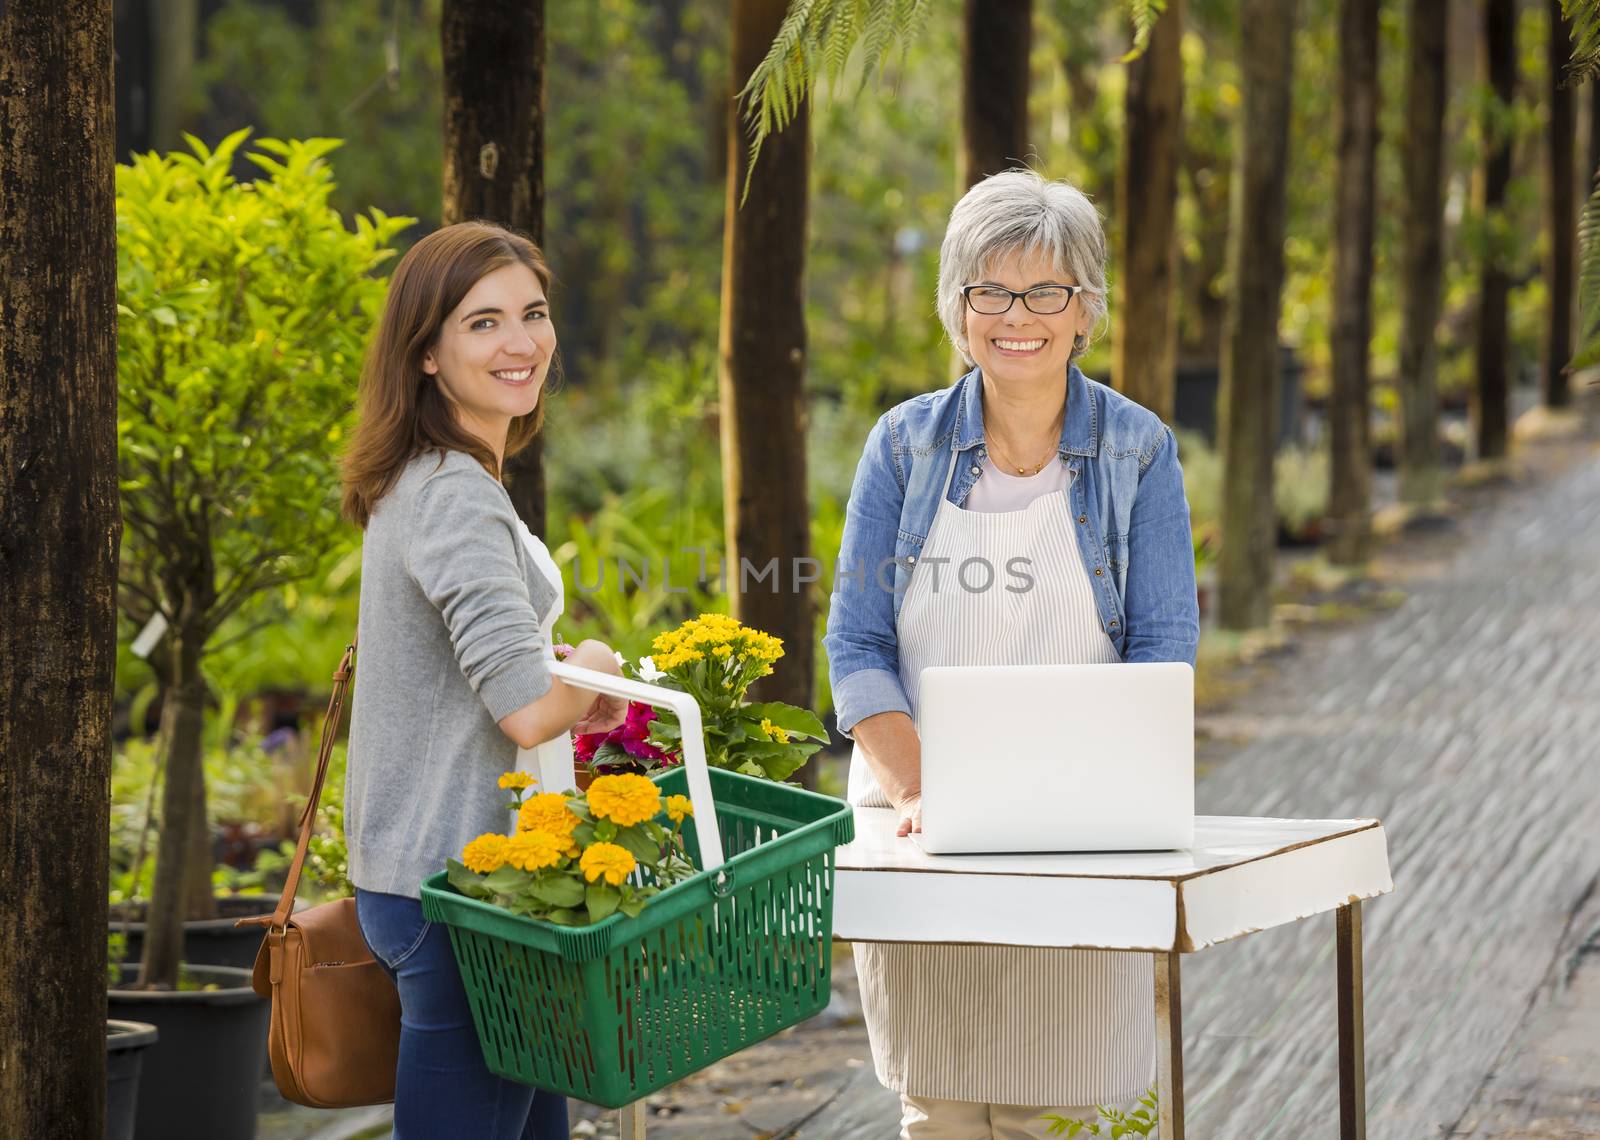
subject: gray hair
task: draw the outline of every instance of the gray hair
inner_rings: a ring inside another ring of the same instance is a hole
[[[938,314],[953,345],[972,363],[965,331],[965,302],[961,288],[982,278],[995,262],[1016,251],[1039,251],[1050,259],[1056,272],[1071,276],[1084,290],[1078,297],[1098,325],[1106,316],[1106,240],[1099,213],[1088,197],[1065,181],[1050,181],[1030,169],[1013,169],[987,177],[970,188],[952,210],[941,249],[937,299]]]

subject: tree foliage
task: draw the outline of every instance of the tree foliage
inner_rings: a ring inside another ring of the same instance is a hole
[[[1580,247],[1578,348],[1568,367],[1573,370],[1600,366],[1600,170],[1593,172],[1597,187],[1585,204],[1579,226]],[[1600,75],[1600,4],[1593,0],[1562,0],[1563,12],[1572,25],[1573,50],[1566,83],[1575,84],[1591,81]]]
[[[1572,25],[1573,49],[1565,80],[1566,85],[1582,84],[1600,75],[1600,4],[1593,0],[1562,0],[1563,15]]]
[[[140,623],[158,612],[176,627],[185,602],[194,607],[208,635],[263,590],[310,575],[341,539],[335,459],[348,424],[364,341],[381,305],[385,283],[373,273],[392,253],[389,242],[412,221],[373,210],[350,231],[328,201],[335,179],[325,157],[340,144],[334,139],[258,140],[248,158],[266,177],[240,182],[229,171],[248,133],[239,130],[212,150],[191,137],[192,154],[144,155],[117,170],[119,293],[119,464],[126,531],[121,572],[122,610]]]

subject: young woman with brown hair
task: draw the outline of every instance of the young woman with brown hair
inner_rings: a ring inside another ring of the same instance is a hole
[[[562,609],[562,579],[543,544],[522,525],[501,482],[504,459],[531,441],[543,422],[545,384],[558,347],[547,294],[551,275],[538,249],[522,235],[479,222],[441,228],[415,245],[398,263],[361,382],[359,422],[344,462],[344,512],[365,531],[359,628],[361,655],[352,704],[345,821],[359,921],[368,944],[396,981],[403,1011],[395,1113],[396,1140],[452,1136],[488,1140],[567,1137],[565,1099],[493,1076],[485,1066],[446,930],[422,918],[419,885],[479,833],[506,829],[506,796],[495,778],[517,767],[518,751],[565,740],[568,731],[606,731],[623,721],[624,702],[573,688],[551,674],[553,622]],[[584,641],[568,661],[617,675],[616,656],[599,641]]]

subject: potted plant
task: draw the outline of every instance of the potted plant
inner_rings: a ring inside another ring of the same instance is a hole
[[[138,1089],[144,1050],[155,1044],[160,1037],[157,1027],[147,1023],[107,1019],[107,1117],[106,1140],[133,1140]],[[108,987],[117,981],[125,954],[125,937],[113,931],[108,938]]]
[[[119,285],[119,461],[124,527],[118,602],[127,621],[156,643],[147,658],[164,695],[165,783],[140,985],[172,987],[177,979],[184,919],[214,918],[202,756],[208,689],[204,673],[207,655],[271,618],[271,592],[315,573],[348,541],[339,524],[336,458],[366,332],[380,307],[385,282],[372,271],[394,253],[388,241],[411,222],[374,212],[350,231],[327,200],[335,184],[325,159],[336,140],[258,141],[246,158],[267,175],[251,183],[236,182],[229,171],[249,132],[238,131],[212,150],[190,137],[191,154],[145,155],[117,169]]]
[[[748,686],[772,672],[773,664],[783,656],[782,640],[723,614],[705,613],[657,636],[652,643],[655,654],[624,670],[629,677],[692,694],[701,707],[707,765],[780,782],[788,778],[828,741],[826,730],[814,712],[781,702],[746,702]],[[610,733],[575,736],[575,757],[595,772],[652,771],[680,764],[681,729],[674,714],[631,701],[625,723]]]
[[[107,1117],[106,1140],[133,1140],[143,1052],[159,1040],[159,1032],[156,1026],[147,1023],[107,1019]]]
[[[190,136],[190,153],[146,154],[117,169],[119,317],[119,469],[124,527],[117,598],[163,694],[164,782],[141,968],[124,972],[110,995],[113,1014],[158,1024],[163,1047],[147,1059],[137,1128],[140,1137],[252,1137],[269,1008],[251,989],[246,970],[182,965],[183,920],[215,918],[203,759],[206,715],[212,695],[204,673],[208,656],[278,618],[283,588],[325,568],[350,540],[339,522],[336,454],[346,427],[365,334],[380,310],[386,282],[373,272],[394,253],[388,242],[412,221],[372,212],[350,229],[327,201],[335,185],[326,159],[337,140],[258,141],[246,157],[264,176],[240,183],[229,173],[249,133],[240,130],[212,149]]]
[[[109,918],[111,930],[122,936],[123,960],[137,964],[142,959],[152,875],[149,788],[157,781],[156,745],[150,741],[128,740],[118,748],[113,765],[113,814]],[[207,885],[212,898],[214,917],[183,921],[182,962],[250,968],[260,941],[260,930],[235,928],[235,919],[270,912],[277,896],[265,893],[269,878],[281,867],[281,841],[277,850],[249,851],[250,866],[234,866],[226,850],[219,853],[222,860],[208,866]],[[244,826],[257,831],[256,819],[274,817],[279,810],[295,810],[292,798],[281,796],[270,778],[269,763],[257,744],[230,745],[215,739],[208,742],[204,763],[207,786],[220,788],[211,805],[222,819],[246,819]],[[226,735],[230,701],[224,698],[220,717]]]

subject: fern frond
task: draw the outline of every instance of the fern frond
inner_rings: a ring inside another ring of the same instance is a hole
[[[928,19],[932,6],[930,0],[906,0],[904,11],[905,15],[901,40],[902,50],[908,49],[910,44],[920,37]]]
[[[1579,224],[1580,257],[1579,286],[1580,327],[1577,352],[1568,366],[1570,372],[1600,365],[1600,169],[1595,173],[1595,188],[1584,207]]]
[[[1146,51],[1157,20],[1166,11],[1166,0],[1124,0],[1124,6],[1134,27],[1134,41],[1130,50],[1121,57],[1121,62],[1126,63],[1136,60]]]
[[[1562,85],[1569,87],[1591,80],[1600,75],[1600,5],[1593,0],[1562,0],[1563,17],[1570,23],[1573,46]]]
[[[842,73],[859,31],[860,0],[845,0],[837,4],[819,29],[818,38],[822,46],[821,55],[822,78],[834,83]]]
[[[750,139],[750,158],[740,202],[748,193],[751,176],[765,138],[789,125],[819,80],[835,80],[844,72],[849,59],[858,45],[864,54],[863,83],[879,73],[884,54],[896,44],[907,47],[924,26],[929,0],[792,0],[770,48],[737,96]]]
[[[897,0],[872,0],[861,36],[863,55],[863,84],[870,78],[878,74],[884,50],[892,41],[896,32]]]

